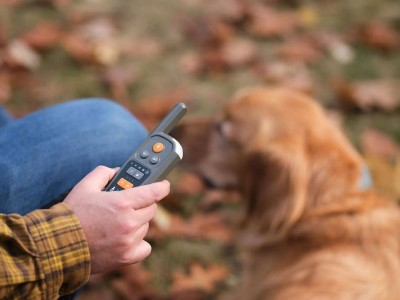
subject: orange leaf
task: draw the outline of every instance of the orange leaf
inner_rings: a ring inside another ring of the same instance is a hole
[[[339,80],[335,82],[335,88],[339,97],[338,98],[339,103],[345,108],[357,108],[363,111],[369,111],[373,109],[377,109],[385,111],[391,111],[400,106],[400,93],[398,81],[389,79],[382,79],[380,80],[366,80],[353,83],[349,83]]]
[[[321,57],[321,53],[317,47],[313,45],[309,39],[304,38],[302,39],[289,40],[280,46],[278,50],[278,55],[282,58],[286,60],[293,61],[308,63],[312,63]]]
[[[400,48],[400,36],[392,26],[386,23],[375,21],[363,25],[359,28],[358,33],[358,40],[374,48],[386,51],[392,51]]]
[[[284,36],[293,32],[301,27],[301,22],[297,13],[289,11],[280,12],[269,7],[262,5],[254,3],[250,5],[248,14],[250,19],[249,24],[249,31],[254,34],[261,37],[267,37]]]
[[[62,43],[64,48],[72,57],[81,62],[93,62],[95,57],[94,56],[94,47],[82,38],[76,34],[71,33],[64,36]]]
[[[60,40],[62,36],[62,32],[59,25],[53,22],[42,22],[37,25],[22,35],[21,39],[27,43],[27,44],[36,49],[42,50],[43,49],[48,49],[57,45]]]

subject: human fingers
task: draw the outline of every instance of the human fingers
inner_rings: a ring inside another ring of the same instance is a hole
[[[103,189],[107,184],[115,175],[118,169],[116,168],[114,169],[103,166],[98,166],[83,178],[76,186],[85,187],[85,189],[89,189],[95,191],[99,191]]]
[[[133,217],[139,224],[143,224],[150,221],[154,216],[156,212],[157,208],[157,204],[153,203],[153,204],[143,208],[136,210],[133,211],[132,219]]]
[[[132,263],[133,263],[139,262],[146,258],[150,254],[152,249],[151,245],[147,242],[143,240],[142,240],[138,246],[134,249],[132,249]]]
[[[138,228],[134,234],[134,238],[136,241],[140,241],[144,239],[148,232],[149,228],[149,222],[147,222],[144,224],[139,228]]]
[[[131,207],[135,209],[140,209],[149,206],[154,203],[157,202],[166,196],[167,196],[170,190],[170,185],[169,181],[165,180],[163,181],[141,186],[125,190],[117,193],[125,193],[126,198],[130,199],[131,203]]]

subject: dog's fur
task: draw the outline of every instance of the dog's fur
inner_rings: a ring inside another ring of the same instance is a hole
[[[318,104],[308,97],[290,90],[275,88],[253,88],[242,91],[224,107],[220,114],[214,118],[188,122],[177,128],[175,134],[182,143],[185,150],[185,163],[213,184],[220,187],[239,187],[245,204],[238,245],[242,252],[243,278],[230,299],[271,299],[400,299],[400,213],[395,203],[380,198],[369,191],[360,191],[361,159],[337,127],[332,124]]]

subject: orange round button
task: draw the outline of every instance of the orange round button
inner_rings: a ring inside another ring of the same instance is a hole
[[[152,148],[153,152],[158,153],[162,152],[164,149],[164,144],[160,143],[162,142],[158,142],[154,144]]]

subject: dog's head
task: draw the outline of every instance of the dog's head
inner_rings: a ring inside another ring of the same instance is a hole
[[[319,105],[309,97],[294,91],[285,89],[253,88],[241,91],[223,108],[219,115],[212,119],[203,119],[188,122],[177,128],[173,134],[181,141],[185,150],[184,164],[197,172],[210,183],[218,187],[238,187],[242,192],[245,202],[244,228],[248,228],[252,232],[259,232],[263,237],[268,235],[274,239],[281,237],[308,211],[337,199],[357,189],[360,176],[361,161],[358,155],[338,129],[333,125]],[[252,243],[263,242],[253,240]]]

